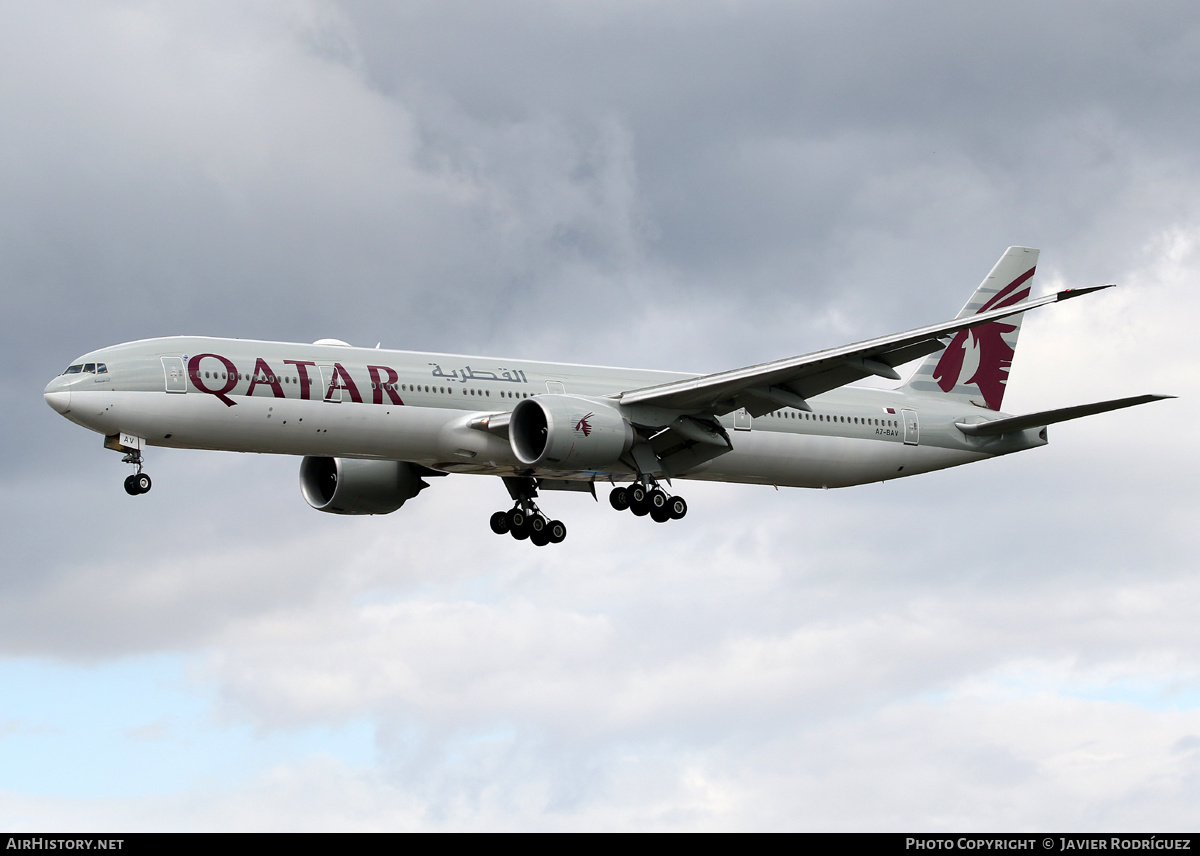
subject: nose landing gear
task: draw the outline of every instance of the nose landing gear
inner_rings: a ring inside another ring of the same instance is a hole
[[[149,492],[152,486],[152,481],[148,474],[142,472],[143,460],[140,450],[134,450],[123,457],[122,462],[132,464],[137,467],[137,472],[124,480],[124,489],[129,495],[134,496]]]
[[[130,495],[138,495],[148,492],[152,486],[152,482],[149,476],[144,473],[140,473],[126,477],[124,483],[124,489]]]

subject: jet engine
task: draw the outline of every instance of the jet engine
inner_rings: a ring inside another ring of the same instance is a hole
[[[420,476],[416,467],[404,462],[306,456],[301,462],[300,481],[303,496],[311,507],[320,511],[342,514],[363,515],[386,514],[395,511],[429,485]]]
[[[606,467],[615,463],[634,443],[634,429],[617,409],[606,403],[578,396],[550,394],[522,400],[514,407],[509,424],[510,443],[515,456],[525,465],[563,470],[583,470]]]

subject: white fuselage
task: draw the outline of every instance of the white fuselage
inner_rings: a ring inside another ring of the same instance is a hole
[[[531,469],[518,461],[507,437],[471,426],[483,415],[509,412],[521,400],[540,395],[566,394],[597,398],[689,377],[679,373],[360,348],[190,337],[144,340],[95,351],[79,359],[76,364],[105,366],[107,372],[81,371],[57,377],[46,389],[47,402],[70,420],[109,437],[131,434],[149,446],[404,461],[441,471],[607,481],[631,479],[635,471],[625,463],[599,469]],[[811,399],[812,412],[786,408],[752,419],[742,412],[720,417],[733,449],[682,473],[678,477],[802,487],[838,487],[907,476],[962,464],[1044,443],[1044,431],[990,438],[966,438],[953,423],[978,418],[969,405],[895,391],[847,387]]]

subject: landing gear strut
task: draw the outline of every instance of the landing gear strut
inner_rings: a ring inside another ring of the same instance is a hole
[[[509,534],[516,540],[528,540],[538,546],[561,543],[566,538],[566,527],[561,521],[551,520],[537,508],[534,498],[537,494],[534,478],[505,477],[504,481],[514,500],[514,507],[507,511],[497,511],[490,517],[490,525],[493,532],[499,535]]]
[[[149,492],[152,486],[151,478],[142,471],[143,459],[140,450],[135,450],[128,453],[123,457],[122,462],[132,464],[137,467],[136,473],[127,477],[124,481],[124,489],[129,495],[134,496]]]
[[[682,497],[670,495],[658,485],[657,481],[651,477],[640,476],[638,480],[628,487],[617,486],[611,492],[609,498],[610,503],[614,509],[620,511],[628,509],[636,516],[649,516],[656,522],[663,523],[669,520],[683,518],[687,512],[687,503]]]

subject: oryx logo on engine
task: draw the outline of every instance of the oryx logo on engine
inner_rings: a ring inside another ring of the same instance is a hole
[[[581,432],[585,437],[590,436],[592,428],[589,420],[594,417],[594,412],[589,412],[579,420],[574,427],[575,432]]]

